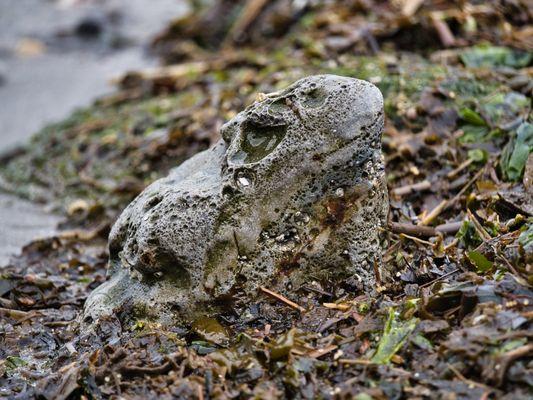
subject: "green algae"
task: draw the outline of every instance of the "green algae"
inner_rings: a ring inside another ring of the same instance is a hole
[[[157,160],[151,154],[158,146],[175,147],[171,142],[173,112],[197,102],[198,98],[192,90],[184,94],[150,97],[131,100],[117,105],[98,102],[88,108],[76,111],[66,120],[48,126],[34,136],[24,150],[24,154],[0,166],[0,175],[4,178],[3,187],[32,200],[47,200],[60,199],[60,206],[65,207],[71,202],[79,198],[95,202],[105,201],[111,208],[121,208],[147,184],[187,157],[183,152],[160,154]],[[184,141],[179,139],[178,144]]]
[[[460,55],[461,60],[466,66],[474,68],[485,68],[504,67],[521,68],[529,66],[533,59],[533,53],[531,52],[516,50],[507,47],[499,46],[493,46],[489,44],[483,44],[463,50]]]
[[[391,359],[401,348],[409,336],[415,329],[418,323],[418,319],[414,318],[404,321],[401,320],[397,312],[391,307],[389,311],[388,317],[384,327],[383,334],[380,340],[376,351],[370,361],[377,364],[385,364],[389,363]]]

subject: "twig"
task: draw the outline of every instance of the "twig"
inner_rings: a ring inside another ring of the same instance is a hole
[[[412,236],[421,237],[431,237],[435,236],[439,233],[451,234],[455,234],[459,230],[463,223],[462,221],[456,222],[452,222],[439,225],[434,228],[433,227],[417,225],[406,223],[391,222],[390,221],[388,226],[391,232],[398,234],[404,234]]]
[[[343,311],[347,311],[347,310],[351,309],[352,306],[347,304],[328,303],[327,303],[323,303],[323,306],[329,309],[333,309]]]
[[[260,290],[266,294],[284,303],[292,308],[297,310],[301,312],[306,312],[305,308],[302,307],[296,303],[279,294],[272,291],[264,287],[260,287]]]
[[[437,232],[450,234],[454,234],[459,231],[463,223],[463,221],[458,221],[456,222],[452,222],[439,225],[435,228]]]
[[[424,0],[407,0],[403,5],[402,10],[402,14],[407,17],[410,17],[414,15],[422,4],[424,3]]]
[[[447,273],[441,276],[436,278],[431,281],[419,286],[419,290],[420,289],[430,286],[435,283],[443,279],[447,278],[447,277],[456,273],[460,271],[460,269],[454,269],[454,270]],[[403,298],[407,294],[403,293],[393,298],[396,300]]]
[[[329,292],[310,286],[305,285],[301,287],[304,290],[317,293],[328,297],[333,297],[333,294]]]
[[[411,193],[417,191],[423,191],[431,188],[431,184],[428,180],[424,180],[424,181],[408,185],[407,185],[392,189],[391,193],[397,196],[403,196]]]
[[[354,365],[369,365],[373,364],[370,360],[362,359],[339,359],[339,363],[343,364]]]
[[[498,357],[498,361],[499,360],[495,366],[494,370],[497,371],[496,376],[496,382],[498,385],[502,383],[505,375],[510,365],[513,361],[517,359],[525,356],[529,356],[533,354],[533,343],[521,346],[502,355]]]
[[[442,13],[438,12],[431,12],[430,17],[434,27],[438,34],[442,44],[446,47],[449,47],[454,45],[456,41],[454,36],[452,32],[446,22],[444,18]]]
[[[237,20],[231,29],[229,34],[228,34],[223,47],[228,46],[228,40],[238,40],[241,35],[245,33],[245,32],[249,27],[256,19],[267,4],[269,0],[253,0],[246,2],[244,7]]]
[[[190,62],[161,67],[149,68],[139,71],[127,73],[112,80],[112,84],[119,84],[124,82],[129,77],[133,76],[137,79],[144,81],[158,81],[169,80],[173,81],[186,76],[191,73],[197,73],[199,74],[204,73],[209,70],[210,64],[205,61],[199,61],[197,62]]]
[[[412,224],[393,222],[389,222],[388,226],[390,230],[394,233],[401,234],[405,234],[413,236],[424,237],[430,237],[435,236],[437,232],[435,228],[431,227],[421,226]]]
[[[18,319],[16,320],[27,317],[31,315],[31,314],[32,313],[19,310],[10,309],[4,308],[0,308],[0,314],[6,315],[11,318]]]
[[[418,223],[419,226],[429,225],[446,207],[448,203],[448,201],[446,200],[442,200],[429,214]]]
[[[458,244],[459,240],[460,239],[454,238],[448,245],[444,246],[444,250],[445,252],[451,248],[456,246]]]
[[[431,246],[433,246],[433,243],[420,239],[416,237],[411,236],[404,234],[400,234],[400,236],[414,241],[419,243]]]
[[[317,349],[307,354],[308,357],[313,358],[318,358],[337,349],[339,347],[336,345],[330,345],[328,346],[324,347],[326,348]]]
[[[461,372],[456,369],[453,365],[449,364],[448,363],[448,368],[463,382],[469,385],[479,387],[494,392],[497,390],[495,389],[480,383],[471,380],[466,378],[465,376],[461,374]]]
[[[470,210],[470,209],[467,208],[467,213],[476,230],[484,240],[488,241],[492,239],[492,238],[479,222],[477,219]]]
[[[431,281],[419,286],[419,288],[424,288],[429,286],[436,282],[441,280],[460,271],[461,270],[457,268],[441,276],[436,278]]]
[[[202,385],[198,385],[197,388],[198,399],[200,400],[204,400],[203,388]]]
[[[472,179],[468,181],[465,185],[459,192],[459,193],[450,200],[446,206],[446,210],[447,209],[454,205],[469,187],[480,177],[484,170],[483,168],[476,173]]]
[[[531,287],[531,285],[526,279],[522,278],[521,274],[514,267],[507,259],[504,255],[499,253],[494,247],[493,249],[495,253],[496,257],[497,258],[503,260],[506,265],[515,276],[515,279],[519,281],[519,283],[523,285],[524,286]]]
[[[456,168],[448,173],[447,176],[448,179],[451,179],[458,175],[462,170],[466,168],[471,164],[472,164],[474,160],[472,159],[468,159],[462,163]]]
[[[94,228],[89,230],[80,229],[76,229],[61,231],[55,236],[60,239],[67,240],[72,240],[89,241],[97,237],[110,227],[108,221],[100,224]]]

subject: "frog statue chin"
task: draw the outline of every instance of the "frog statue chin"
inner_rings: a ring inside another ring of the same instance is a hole
[[[388,207],[381,143],[383,124],[383,99],[378,89],[370,83],[356,79],[331,75],[319,75],[301,79],[284,90],[265,96],[221,127],[222,139],[213,147],[195,156],[176,168],[166,177],[151,184],[125,209],[111,231],[109,241],[110,262],[109,279],[91,294],[85,306],[85,317],[90,321],[121,309],[142,310],[162,321],[171,321],[173,317],[187,318],[199,310],[199,305],[214,304],[229,298],[235,293],[253,296],[262,285],[284,293],[289,287],[294,290],[308,281],[348,282],[370,292],[375,286],[375,268],[381,269],[380,227],[384,224]],[[382,280],[387,276],[386,271],[381,271]]]

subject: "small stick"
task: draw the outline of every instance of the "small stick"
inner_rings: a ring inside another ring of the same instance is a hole
[[[422,4],[423,4],[424,0],[409,0],[405,2],[404,3],[402,9],[402,14],[407,17],[410,17],[414,15]]]
[[[431,281],[419,286],[419,289],[425,288],[430,286],[435,283],[452,275],[460,271],[461,270],[457,268],[443,275],[432,280]],[[402,293],[394,298],[394,300],[397,300],[402,298],[405,297],[405,293]]]
[[[426,190],[431,188],[431,184],[428,180],[424,180],[424,181],[413,184],[407,185],[392,189],[392,193],[397,196],[401,196],[409,194],[416,191],[421,191]]]
[[[323,296],[333,297],[333,294],[317,288],[310,286],[304,285],[306,286],[302,286],[302,289],[307,291],[314,292],[318,294],[325,295]]]
[[[18,310],[4,308],[0,308],[0,314],[3,314],[15,319],[19,319],[27,317],[32,314],[29,312]]]
[[[455,238],[450,243],[444,247],[444,250],[445,252],[451,248],[455,246],[456,246],[459,241],[459,239]]]
[[[418,223],[419,226],[429,225],[445,208],[448,204],[448,200],[442,200],[429,214]]]
[[[268,0],[253,0],[248,2],[247,2],[239,16],[237,20],[231,29],[226,39],[223,47],[227,47],[229,40],[237,40],[250,26],[256,19],[259,15],[263,9],[268,3]]]
[[[436,229],[430,227],[422,226],[411,224],[404,223],[390,222],[389,225],[389,229],[394,233],[401,234],[405,234],[413,236],[424,237],[431,237],[436,235]]]
[[[469,385],[479,387],[487,390],[494,391],[496,390],[492,388],[480,383],[471,380],[466,378],[463,374],[452,365],[448,363],[448,368],[455,374],[457,378],[463,382]]]
[[[339,359],[339,363],[353,365],[369,365],[373,364],[370,360],[362,359]]]
[[[448,25],[444,19],[442,13],[438,12],[433,12],[429,15],[434,27],[438,34],[442,44],[446,47],[449,47],[454,45],[456,41],[454,36]]]
[[[456,196],[449,201],[446,207],[446,209],[447,209],[454,205],[469,187],[480,177],[484,170],[483,168],[478,171],[470,181],[469,180]]]
[[[420,239],[416,237],[411,236],[404,234],[400,234],[401,237],[405,237],[406,238],[414,241],[419,243],[431,246],[433,246],[433,243]]]
[[[479,222],[477,219],[470,210],[470,209],[467,208],[467,213],[471,221],[482,238],[487,241],[491,240],[492,238]]]
[[[308,357],[313,358],[317,358],[321,357],[326,354],[337,349],[339,347],[336,345],[330,345],[323,348],[314,350],[307,355]]]
[[[272,291],[264,287],[260,287],[260,290],[270,296],[284,303],[292,308],[297,310],[301,312],[306,312],[305,308],[302,307],[296,303],[279,294]]]
[[[424,288],[430,286],[434,283],[439,281],[456,273],[460,271],[458,268],[436,278],[431,281],[419,286],[419,288]]]
[[[203,389],[201,385],[199,385],[197,386],[198,398],[200,400],[204,400],[204,398]]]
[[[456,222],[452,222],[439,225],[434,228],[433,227],[416,225],[407,223],[400,223],[391,221],[388,225],[391,232],[398,234],[404,234],[412,236],[421,237],[431,237],[435,236],[439,233],[452,234],[456,233],[459,230],[463,223],[463,221]]]
[[[494,250],[496,254],[496,258],[503,260],[504,262],[510,270],[515,276],[515,277],[519,282],[521,285],[531,287],[527,280],[523,279],[521,275],[513,266],[507,259],[503,254],[498,254],[498,253],[493,246],[493,250]]]
[[[501,367],[497,370],[499,371],[500,381],[503,380],[503,377],[509,366],[511,362],[522,357],[529,356],[533,354],[533,342],[519,347],[505,353],[497,358],[501,361],[497,364]]]
[[[463,221],[459,221],[455,222],[452,222],[439,225],[435,228],[437,232],[452,234],[454,234],[459,231],[463,223]]]
[[[323,306],[329,309],[334,309],[342,311],[346,311],[350,309],[351,309],[351,305],[346,304],[328,303],[323,303]]]
[[[447,176],[448,179],[451,179],[458,175],[462,170],[466,168],[471,164],[472,164],[474,160],[472,159],[468,159],[462,163],[456,168],[448,173]]]

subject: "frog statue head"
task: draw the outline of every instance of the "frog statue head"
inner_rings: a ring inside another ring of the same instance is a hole
[[[252,296],[260,285],[275,288],[283,293],[289,287],[295,288],[309,280],[348,281],[362,289],[371,290],[375,283],[375,268],[381,269],[379,233],[388,209],[381,144],[383,124],[383,102],[381,94],[375,86],[365,81],[332,75],[319,75],[301,79],[284,90],[264,96],[221,127],[222,138],[214,147],[195,156],[146,188],[124,211],[112,229],[109,241],[110,263],[109,280],[94,291],[86,302],[85,315],[94,319],[127,304],[153,311],[162,322],[176,315],[188,317],[198,309],[198,305],[215,304],[237,292]]]

